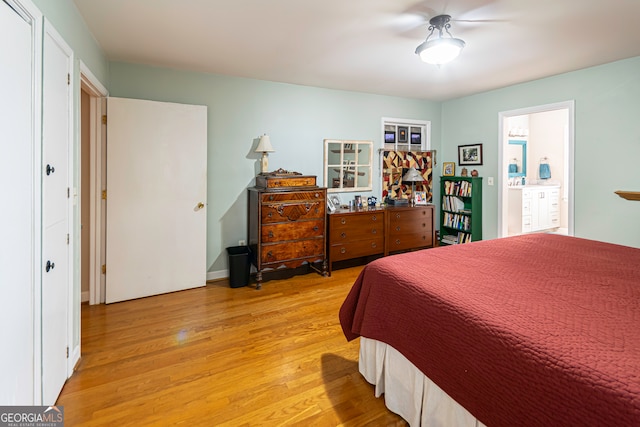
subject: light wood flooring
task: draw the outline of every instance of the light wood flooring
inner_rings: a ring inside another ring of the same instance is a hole
[[[230,288],[227,281],[213,282],[202,288],[107,305],[82,305],[81,359],[74,374],[66,383],[57,403],[64,406],[66,426],[176,425],[233,426],[407,426],[406,422],[385,408],[383,398],[375,399],[373,387],[358,372],[358,340],[347,342],[339,326],[338,309],[362,267],[334,270],[332,277],[325,278],[313,272],[283,280],[266,281],[259,292],[255,287]]]

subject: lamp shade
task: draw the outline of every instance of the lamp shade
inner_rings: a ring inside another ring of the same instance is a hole
[[[462,40],[457,38],[438,38],[431,40],[427,40],[416,48],[416,52],[420,57],[422,61],[430,64],[439,65],[445,64],[457,58],[464,47],[466,43]]]
[[[272,146],[270,141],[270,137],[265,134],[260,137],[259,143],[255,151],[256,152],[260,152],[264,153],[269,152],[275,152],[275,151]]]
[[[405,174],[402,179],[402,181],[407,182],[421,182],[425,181],[425,180],[421,173],[413,167],[411,167]]]

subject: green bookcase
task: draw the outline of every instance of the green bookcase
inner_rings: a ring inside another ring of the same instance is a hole
[[[440,231],[439,238],[441,246],[482,240],[482,177],[447,176],[442,176],[440,191],[441,196],[440,211]]]

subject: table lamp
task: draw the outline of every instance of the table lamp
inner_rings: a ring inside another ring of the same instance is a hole
[[[262,153],[261,164],[261,173],[264,174],[268,172],[268,157],[267,153],[271,152],[275,152],[270,142],[270,137],[265,134],[260,137],[259,143],[255,151],[257,153]]]
[[[411,199],[411,204],[414,205],[415,203],[415,182],[424,182],[425,180],[421,173],[412,166],[405,174],[402,179],[403,182],[411,182],[412,186]]]

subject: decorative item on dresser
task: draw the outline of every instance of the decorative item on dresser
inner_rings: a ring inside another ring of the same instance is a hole
[[[433,247],[435,242],[434,215],[434,206],[429,204],[412,207],[406,207],[389,206],[382,208],[340,209],[328,214],[328,262],[330,275],[334,262],[342,261],[379,255],[386,255],[402,251]]]
[[[306,265],[321,274],[327,275],[326,242],[326,228],[325,224],[327,200],[325,188],[316,186],[316,177],[280,169],[271,173],[257,175],[256,186],[248,189],[249,207],[248,235],[252,261],[257,270],[256,277],[256,288],[260,290],[263,280],[263,272],[286,268],[292,269]]]

